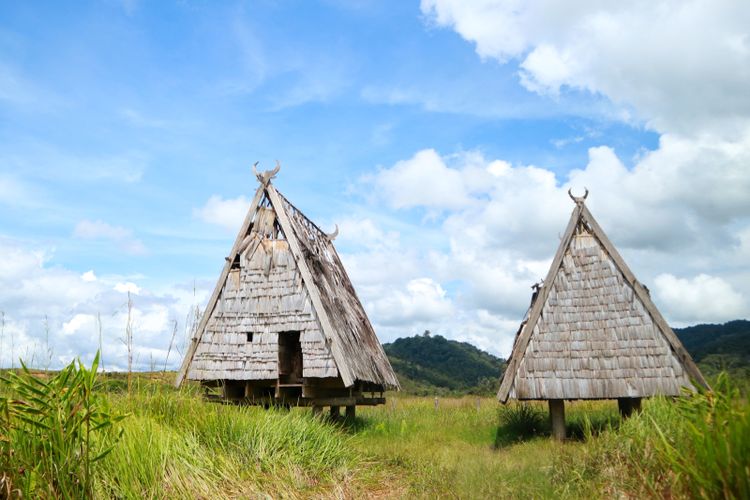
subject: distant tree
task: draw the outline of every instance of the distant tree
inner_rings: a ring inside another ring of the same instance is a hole
[[[424,337],[430,337],[431,333],[431,331],[429,330],[425,330],[422,335]]]

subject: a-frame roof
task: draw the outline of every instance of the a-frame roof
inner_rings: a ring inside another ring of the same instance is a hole
[[[332,238],[321,230],[277,191],[270,181],[277,170],[258,175],[260,183],[228,258],[177,375],[176,384],[178,388],[186,376],[213,310],[216,306],[233,263],[240,252],[251,251],[259,246],[263,237],[251,230],[262,202],[266,198],[275,216],[297,266],[326,344],[332,355],[345,386],[350,387],[357,381],[369,382],[389,388],[399,388],[398,381],[346,272],[332,242]]]
[[[690,356],[651,300],[648,290],[639,282],[585,205],[583,197],[573,197],[576,205],[544,283],[530,308],[528,318],[516,338],[498,393],[498,399],[503,403],[510,399],[609,399],[621,397],[645,397],[659,394],[678,395],[682,387],[692,387],[692,382],[706,386],[705,380]]]

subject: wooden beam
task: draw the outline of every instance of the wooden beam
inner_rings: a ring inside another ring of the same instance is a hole
[[[348,366],[345,354],[335,339],[334,330],[320,297],[320,293],[315,280],[308,266],[298,240],[283,204],[273,185],[269,183],[266,189],[277,216],[279,222],[292,252],[303,280],[307,286],[307,291],[321,326],[321,330],[330,348],[345,387],[351,387],[356,381]]]
[[[335,405],[330,407],[330,418],[333,419],[338,419],[340,416],[340,406]]]
[[[561,441],[565,440],[566,436],[565,419],[564,400],[560,399],[550,399],[548,401],[552,435],[553,438]]]
[[[176,377],[175,386],[180,387],[187,373],[188,368],[191,362],[204,331],[207,323],[215,307],[224,284],[226,280],[237,252],[248,232],[264,192],[264,186],[262,185],[257,189],[248,211],[230,252],[228,261],[226,261],[219,279],[209,300],[206,308],[196,331],[196,337],[192,339],[189,347],[184,358],[180,369]]]

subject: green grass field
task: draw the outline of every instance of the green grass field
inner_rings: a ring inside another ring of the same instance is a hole
[[[5,375],[0,402],[0,499],[3,495],[56,498],[90,496],[101,498],[201,498],[274,497],[405,498],[422,497],[491,498],[672,497],[747,498],[750,494],[750,407],[726,381],[719,381],[716,392],[674,402],[660,399],[645,402],[643,412],[620,425],[615,402],[579,402],[566,405],[570,439],[562,444],[548,438],[545,405],[511,405],[503,408],[492,398],[440,398],[436,409],[434,399],[390,395],[387,406],[360,408],[354,422],[313,418],[309,409],[271,410],[203,402],[196,386],[178,391],[171,387],[172,374],[138,374],[130,396],[121,376],[100,375],[82,404],[64,399],[75,391],[55,384],[55,373],[37,376],[49,386],[46,396],[29,394],[25,409],[19,409],[18,387]],[[39,444],[68,424],[70,414],[88,406],[117,421],[100,429],[77,433],[73,427],[61,434],[74,442],[52,450]],[[86,439],[94,452],[113,446],[110,453],[90,465],[90,485],[83,480]],[[66,465],[67,475],[56,477],[57,466],[45,467],[46,458]],[[64,400],[66,411],[57,411]]]

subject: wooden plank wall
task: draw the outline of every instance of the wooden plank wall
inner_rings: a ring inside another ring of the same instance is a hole
[[[303,355],[303,377],[337,377],[339,371],[323,339],[319,324],[286,240],[263,240],[252,255],[241,255],[239,280],[231,272],[198,346],[188,373],[188,378],[196,380],[216,380],[220,379],[251,380],[274,379],[278,377],[278,333],[288,331],[299,331]],[[270,233],[269,221],[258,225],[259,231]],[[247,340],[247,332],[253,333],[252,343]],[[259,221],[266,217],[267,212],[260,212]]]

